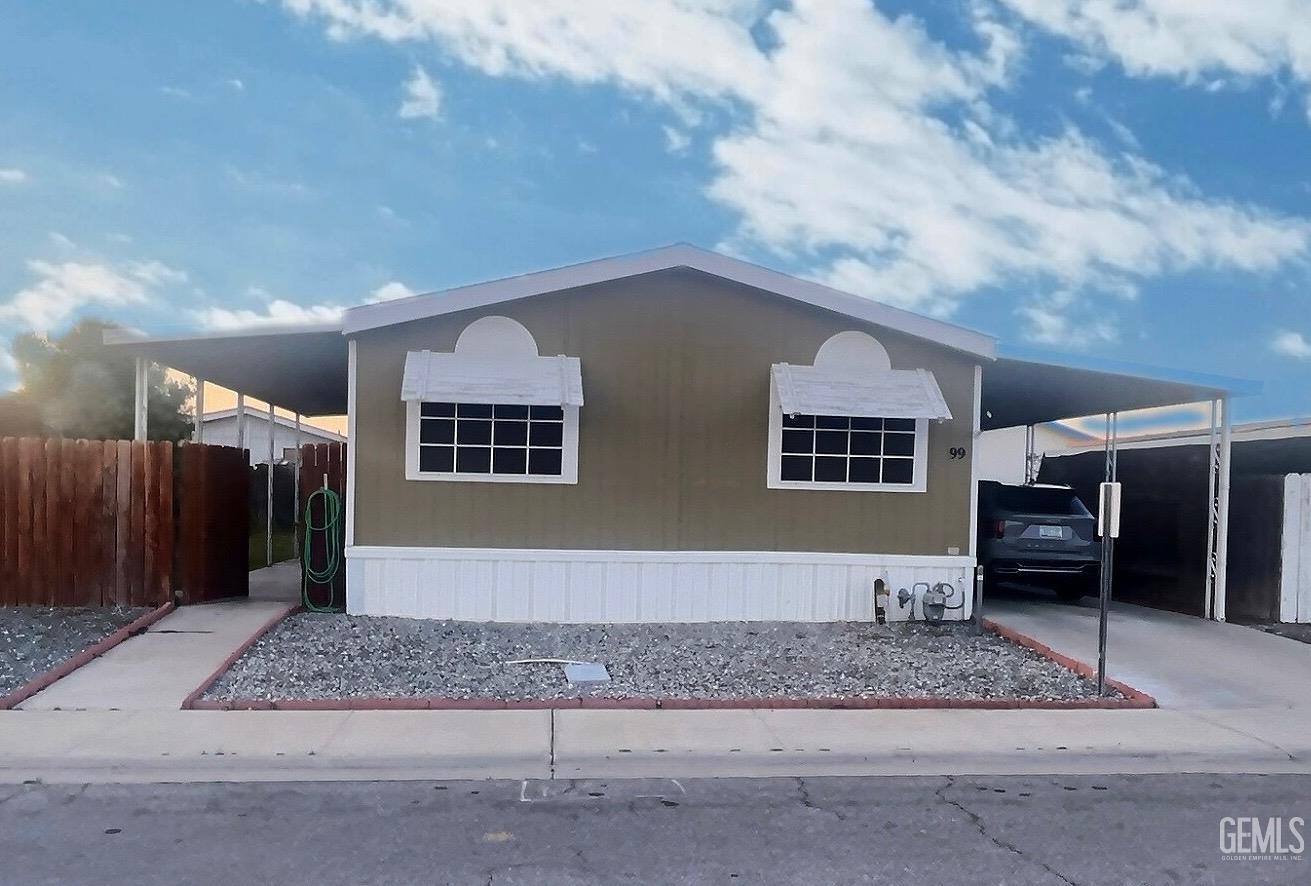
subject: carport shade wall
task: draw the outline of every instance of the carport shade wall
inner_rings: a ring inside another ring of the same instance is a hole
[[[950,458],[952,447],[971,447],[976,357],[819,308],[689,269],[674,269],[357,333],[355,440],[354,544],[493,548],[602,550],[790,551],[938,555],[970,551],[971,459]],[[460,332],[475,318],[504,315],[520,322],[535,336],[541,354],[581,357],[586,404],[581,408],[578,485],[535,485],[406,481],[405,476],[405,408],[399,390],[407,350],[452,351]],[[927,368],[934,372],[954,419],[929,423],[926,493],[767,489],[766,482],[770,365],[779,362],[809,364],[826,338],[853,328],[871,334],[887,348],[894,368]]]

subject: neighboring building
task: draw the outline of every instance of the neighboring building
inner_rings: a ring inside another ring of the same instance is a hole
[[[978,442],[978,479],[1013,484],[1022,484],[1026,482],[1027,427],[1013,427],[982,432]],[[1050,452],[1065,450],[1092,442],[1097,438],[1064,422],[1052,422],[1033,426],[1033,448],[1034,460],[1032,476],[1036,477],[1044,455]]]
[[[251,465],[268,463],[268,410],[245,407],[244,447],[248,450]],[[204,443],[230,446],[238,446],[238,413],[236,408],[205,413],[203,424],[203,439]],[[297,442],[296,426],[293,420],[275,414],[274,435],[275,460],[281,464],[295,461]],[[316,443],[345,443],[345,438],[335,433],[301,422],[299,438],[301,445]]]
[[[1230,619],[1264,622],[1311,622],[1311,418],[1237,424],[1232,428],[1232,441],[1227,608]],[[1183,431],[1139,437],[1118,443],[1118,478],[1123,484],[1122,533],[1115,550],[1117,597],[1199,615],[1204,602],[1196,593],[1206,574],[1209,431]],[[1043,481],[1070,483],[1089,502],[1095,501],[1097,485],[1105,477],[1102,444],[1046,455],[1041,476]]]

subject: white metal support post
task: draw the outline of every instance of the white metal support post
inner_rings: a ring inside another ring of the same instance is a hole
[[[134,398],[134,441],[146,441],[148,433],[147,417],[148,409],[148,384],[147,361],[141,357],[137,357],[135,363]]]
[[[1216,561],[1214,607],[1214,619],[1222,622],[1226,620],[1228,525],[1229,513],[1232,430],[1229,399],[1225,397],[1221,401],[1221,420],[1220,464],[1218,479],[1216,535]]]
[[[204,443],[205,383],[204,379],[193,376],[193,382],[195,387],[193,441],[198,444]]]
[[[1026,425],[1025,448],[1024,481],[1025,485],[1036,483],[1038,474],[1037,463],[1035,429],[1033,425]]]
[[[246,424],[245,417],[245,399],[243,393],[239,392],[237,394],[236,416],[237,420],[237,439],[236,444],[238,449],[245,449],[245,428]]]
[[[1110,531],[1104,531],[1101,539],[1098,652],[1097,683],[1099,696],[1105,695],[1107,638],[1108,634],[1109,610],[1113,588],[1113,567],[1114,539]],[[1106,420],[1104,482],[1117,483],[1118,463],[1118,413],[1107,413]],[[1105,513],[1104,501],[1098,513]],[[1105,525],[1109,527],[1111,521],[1107,515]]]
[[[273,562],[273,515],[274,493],[275,443],[275,409],[273,403],[268,403],[268,442],[267,453],[268,457],[266,491],[266,566],[271,566]]]
[[[1212,401],[1212,417],[1210,434],[1208,492],[1208,542],[1205,578],[1205,617],[1218,621],[1226,621],[1227,556],[1230,485],[1230,466],[1232,442],[1232,427],[1229,401],[1226,397]]]

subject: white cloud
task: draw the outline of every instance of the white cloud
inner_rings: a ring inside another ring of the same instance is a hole
[[[202,326],[214,331],[232,331],[273,327],[334,324],[340,321],[344,308],[333,305],[315,305],[305,306],[283,299],[277,298],[269,301],[262,310],[234,309],[215,306],[196,311],[195,315]]]
[[[1036,343],[1078,350],[1085,350],[1095,345],[1115,341],[1118,337],[1118,329],[1115,320],[1105,312],[1097,314],[1098,307],[1081,299],[1077,293],[1067,290],[1061,290],[1042,298],[1033,299],[1016,310],[1016,314],[1023,322],[1021,333],[1028,340]]]
[[[0,168],[0,184],[21,184],[27,181],[28,177],[24,170],[16,168]]]
[[[661,128],[665,138],[667,150],[671,153],[676,154],[682,154],[686,152],[690,146],[691,142],[691,138],[689,134],[674,127],[666,125]]]
[[[226,81],[229,86],[238,91],[245,91],[245,86],[243,80],[236,78],[231,78]]]
[[[1290,330],[1279,330],[1271,342],[1271,348],[1276,354],[1299,359],[1311,359],[1311,342],[1306,339],[1302,333]]]
[[[396,281],[391,281],[384,284],[373,291],[368,299],[368,303],[374,303],[410,297],[417,293],[402,282]]]
[[[1006,89],[1021,48],[1017,34],[995,18],[985,0],[972,4],[978,50],[954,50],[934,40],[911,14],[889,19],[867,0],[797,0],[787,9],[770,9],[756,0],[663,0],[637,4],[494,0],[283,0],[292,11],[322,22],[335,40],[366,36],[393,42],[432,42],[445,53],[487,75],[615,86],[674,110],[687,126],[704,126],[721,109],[731,110],[735,124],[710,140],[715,171],[706,194],[736,214],[740,225],[726,246],[741,253],[767,251],[807,267],[810,276],[886,301],[946,315],[970,292],[1007,285],[1055,291],[1130,291],[1144,278],[1213,267],[1263,273],[1308,256],[1311,223],[1254,206],[1208,198],[1191,183],[1132,152],[1111,154],[1077,129],[1030,137],[989,103],[993,93]]]
[[[164,85],[159,88],[160,93],[171,97],[183,99],[191,99],[193,96],[189,90],[183,88],[170,85]]]
[[[148,302],[159,288],[185,281],[187,274],[155,260],[129,262],[119,265],[100,262],[69,261],[56,263],[33,259],[27,262],[27,269],[38,278],[30,285],[18,291],[0,305],[0,319],[14,321],[39,333],[46,333],[62,324],[82,308],[93,305],[114,307]]]
[[[1004,5],[1039,27],[1073,41],[1089,57],[1117,62],[1129,75],[1169,77],[1213,91],[1225,88],[1233,78],[1243,81],[1283,75],[1305,87],[1311,83],[1311,9],[1304,0],[1185,0],[999,0]]]
[[[61,249],[66,250],[71,250],[76,248],[76,244],[68,237],[62,233],[57,231],[49,231],[48,238],[52,244]]]
[[[410,77],[404,84],[405,96],[398,111],[400,117],[406,119],[428,118],[439,119],[442,96],[441,90],[438,84],[434,82],[423,67],[415,64]]]
[[[103,184],[112,189],[119,190],[125,187],[124,182],[118,177],[112,174],[107,173],[103,173],[98,176],[98,180]]]

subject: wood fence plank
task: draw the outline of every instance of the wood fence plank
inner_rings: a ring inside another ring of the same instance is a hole
[[[174,502],[175,480],[174,470],[175,462],[175,447],[172,442],[163,441],[158,444],[160,448],[159,501],[159,540],[158,561],[160,570],[156,588],[156,597],[162,603],[172,599],[175,579],[175,550],[176,526]]]
[[[127,607],[131,598],[130,552],[131,548],[131,441],[115,441],[115,482],[116,486],[115,505],[115,605]]]
[[[101,592],[100,585],[104,567],[101,555],[104,529],[100,521],[102,492],[101,461],[102,447],[98,441],[80,440],[78,444],[78,461],[82,477],[79,482],[84,500],[79,503],[79,535],[77,540],[79,568],[77,593],[80,605],[101,606]]]
[[[98,449],[100,465],[101,490],[100,511],[98,518],[100,549],[99,559],[100,565],[99,588],[100,606],[113,606],[116,600],[115,591],[116,552],[117,452],[116,440],[100,441]]]
[[[153,596],[157,585],[158,571],[159,500],[158,489],[158,451],[154,443],[147,441],[142,444],[143,464],[143,525],[142,548],[143,554],[141,592],[142,598],[153,604],[157,602]]]
[[[60,518],[59,499],[61,484],[61,440],[39,440],[34,454],[32,490],[33,526],[33,556],[32,599],[39,605],[56,606],[60,589],[62,565],[58,552]]]
[[[16,542],[18,586],[30,601],[35,602],[39,592],[34,583],[33,551],[35,524],[34,491],[34,480],[40,480],[42,487],[45,481],[34,474],[34,466],[38,449],[44,445],[39,440],[28,438],[18,440],[17,449],[18,474],[17,478],[18,504],[16,524]]]
[[[16,549],[11,544],[16,528],[17,511],[15,506],[17,469],[13,456],[12,438],[0,438],[0,606],[12,606],[16,604],[18,590],[15,557]]]
[[[78,486],[78,469],[76,440],[60,440],[59,463],[59,489],[57,499],[57,517],[52,510],[48,527],[49,534],[55,538],[57,525],[57,553],[54,558],[58,564],[58,579],[54,605],[66,606],[75,604],[77,593],[75,586],[77,564],[76,553]]]
[[[129,550],[130,559],[129,566],[131,597],[134,601],[142,598],[145,578],[145,517],[146,495],[145,489],[146,465],[145,442],[134,441],[131,445],[131,505],[130,522],[131,542]]]

